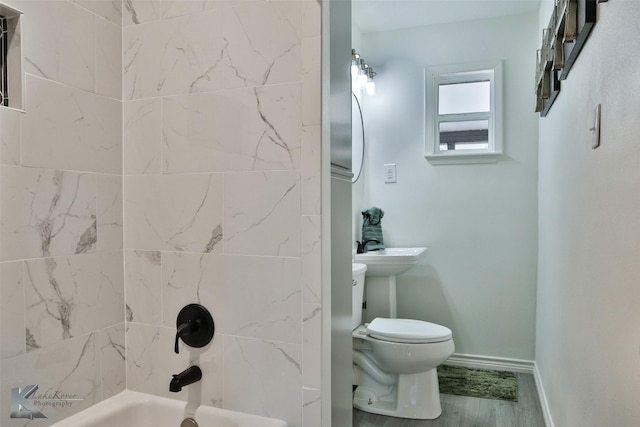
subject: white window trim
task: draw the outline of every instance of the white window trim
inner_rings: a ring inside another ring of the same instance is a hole
[[[455,164],[488,163],[496,162],[502,154],[502,117],[503,113],[502,102],[502,61],[497,61],[432,67],[425,68],[425,108],[426,112],[425,129],[425,156],[431,164]],[[450,151],[441,151],[439,145],[439,127],[440,119],[438,113],[438,84],[450,82],[460,83],[478,81],[478,75],[483,80],[489,78],[491,86],[491,98],[490,103],[491,113],[479,113],[452,115],[448,115],[448,119],[469,120],[476,118],[483,119],[489,118],[489,149]],[[489,72],[483,74],[483,70]]]

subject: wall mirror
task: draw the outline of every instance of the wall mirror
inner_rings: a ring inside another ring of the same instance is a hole
[[[364,157],[364,151],[365,141],[363,119],[361,106],[358,98],[352,91],[352,171],[353,173],[352,182],[356,182],[361,175]]]

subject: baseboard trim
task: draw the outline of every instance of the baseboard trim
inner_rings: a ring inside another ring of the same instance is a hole
[[[498,370],[502,370],[506,371],[533,374],[535,365],[533,361],[528,360],[505,358],[466,354],[455,353],[444,363],[447,365],[481,369]]]
[[[540,376],[537,365],[534,361],[534,372],[533,372],[535,383],[537,390],[542,411],[546,427],[555,427],[550,411],[547,398],[544,389]]]

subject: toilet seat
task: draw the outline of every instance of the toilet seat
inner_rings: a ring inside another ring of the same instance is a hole
[[[413,319],[381,318],[376,318],[366,326],[366,332],[370,337],[385,341],[403,343],[434,343],[446,341],[452,339],[452,331],[448,328],[437,324]]]

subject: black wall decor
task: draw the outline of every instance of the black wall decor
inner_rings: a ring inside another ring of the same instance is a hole
[[[536,85],[536,112],[540,112],[541,116],[545,117],[559,94],[562,80],[566,79],[596,22],[598,0],[557,0],[548,27],[543,30],[542,45],[537,52]]]

